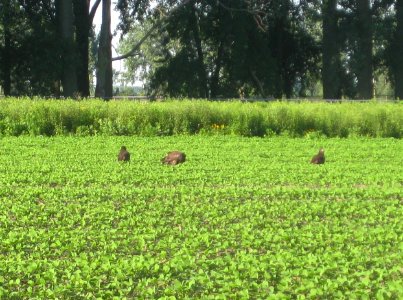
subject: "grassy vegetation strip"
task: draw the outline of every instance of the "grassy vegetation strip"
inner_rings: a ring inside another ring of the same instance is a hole
[[[48,136],[72,134],[84,136],[95,135],[124,135],[161,136],[183,134],[215,134],[249,136],[273,136],[277,135],[294,136],[320,136],[337,137],[360,136],[401,138],[403,134],[403,106],[399,103],[313,103],[307,102],[297,103],[275,102],[265,103],[213,102],[193,100],[158,102],[113,101],[107,102],[96,100],[75,101],[71,100],[59,100],[1,99],[0,104],[0,134],[9,136],[30,135],[44,135]]]
[[[73,298],[94,299],[271,299],[398,299],[403,296],[402,275],[403,218],[402,193],[402,141],[398,139],[291,139],[282,137],[262,139],[224,136],[137,137],[100,137],[8,137],[0,139],[0,298],[29,299]],[[188,162],[175,167],[161,165],[159,159],[170,149],[186,151]],[[321,145],[326,149],[327,162],[323,165],[310,165],[309,160]],[[132,163],[118,164],[116,154],[123,143],[132,153]]]

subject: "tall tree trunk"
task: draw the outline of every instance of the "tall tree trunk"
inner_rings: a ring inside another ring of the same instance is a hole
[[[76,33],[76,38],[78,57],[77,70],[76,68],[77,78],[77,84],[78,92],[82,97],[86,97],[90,96],[89,71],[89,34],[91,25],[89,11],[89,1],[83,0],[73,0],[75,21]]]
[[[337,24],[338,20],[336,8],[337,0],[324,0],[322,6],[322,21],[323,41],[322,39],[323,46],[322,53],[323,67],[322,71],[323,93],[323,99],[341,99],[340,67],[341,68],[339,45],[338,40],[338,26]]]
[[[372,19],[370,5],[370,0],[357,0],[357,27],[358,39],[357,43],[358,47],[357,60],[357,71],[358,87],[357,85],[358,97],[361,99],[369,99],[373,98],[373,74],[372,51]]]
[[[286,98],[289,99],[292,97],[293,87],[293,82],[294,84],[291,74],[290,74],[287,73],[283,75],[284,87],[284,93]]]
[[[217,56],[215,60],[215,67],[213,73],[211,77],[210,86],[211,90],[211,94],[210,96],[215,99],[218,95],[219,85],[219,76],[221,71],[222,63],[224,56],[224,41],[221,41],[218,47],[217,54]]]
[[[284,30],[285,24],[283,18],[277,19],[274,26],[275,30],[272,36],[273,45],[276,47],[273,47],[272,54],[275,59],[276,69],[276,80],[277,84],[275,86],[273,95],[277,99],[282,99],[285,91],[286,82],[285,79],[285,72],[287,71],[285,61],[284,48],[283,50],[284,44]]]
[[[214,61],[214,65],[211,76],[210,76],[209,80],[210,92],[210,97],[215,99],[218,95],[220,86],[219,80],[220,82],[220,73],[222,68],[224,56],[225,54],[225,41],[226,37],[224,32],[218,32],[219,40],[217,51],[217,55]],[[217,28],[222,28],[223,7],[219,5],[218,10],[218,17]]]
[[[2,58],[2,62],[1,71],[2,77],[0,83],[2,84],[5,96],[10,96],[11,92],[11,66],[12,62],[11,53],[11,35],[9,25],[10,27],[10,16],[11,14],[10,9],[11,9],[10,5],[10,1],[5,1],[2,22],[3,27],[4,31],[4,48]]]
[[[97,77],[97,81],[95,93],[95,96],[106,99],[111,99],[113,95],[113,84],[111,43],[112,38],[111,31],[111,0],[102,0],[102,22],[100,35],[100,39],[98,51],[98,57],[96,77]]]
[[[403,48],[402,44],[403,40],[403,0],[396,0],[396,13],[397,27],[395,33],[393,45],[393,68],[392,66],[394,80],[395,90],[395,98],[398,99],[403,100]]]
[[[11,94],[11,59],[12,61],[11,54],[11,35],[7,24],[5,25],[4,40],[4,51],[2,72],[3,74],[3,83],[4,95],[6,96],[10,96]]]
[[[198,58],[198,74],[200,82],[200,95],[198,95],[202,98],[207,98],[208,96],[208,92],[207,79],[206,70],[204,62],[204,55],[202,49],[202,40],[201,42],[199,23],[198,16],[194,3],[192,3],[191,12],[192,10],[191,16],[191,20],[190,20],[192,28],[194,38],[197,50]]]
[[[61,38],[63,50],[62,57],[62,78],[63,93],[64,97],[74,97],[77,90],[77,86],[76,65],[75,61],[76,55],[74,39],[73,24],[73,9],[72,0],[60,0],[56,2],[58,7],[57,10],[59,23],[59,27]]]

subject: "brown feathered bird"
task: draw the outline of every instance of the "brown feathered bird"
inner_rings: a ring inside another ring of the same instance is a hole
[[[321,147],[318,153],[319,154],[314,155],[311,160],[311,163],[314,164],[324,164],[325,162],[324,149],[322,148]]]
[[[186,157],[185,153],[178,151],[171,151],[173,152],[168,152],[166,156],[160,160],[163,164],[176,165],[185,162],[186,158]]]
[[[128,152],[126,147],[124,146],[122,146],[118,155],[118,161],[120,161],[129,162],[130,160],[130,153]]]

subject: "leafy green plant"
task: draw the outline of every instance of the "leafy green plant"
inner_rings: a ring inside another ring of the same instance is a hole
[[[0,298],[56,298],[151,299],[298,298],[342,298],[397,299],[402,297],[402,218],[401,191],[403,179],[400,166],[402,143],[400,139],[366,138],[288,138],[284,137],[252,138],[215,134],[210,136],[194,135],[179,135],[171,137],[86,136],[59,136],[48,138],[39,136],[1,137],[0,149]],[[170,149],[185,151],[188,161],[175,167],[161,165],[159,159]],[[325,165],[310,165],[309,160],[319,147],[325,147],[326,161]],[[131,154],[131,164],[118,164],[117,153],[121,145],[126,145]],[[123,130],[114,123],[110,130]]]

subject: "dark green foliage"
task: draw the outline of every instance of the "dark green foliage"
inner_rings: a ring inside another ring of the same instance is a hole
[[[241,0],[233,1],[224,0],[219,2],[213,1],[191,2],[169,18],[157,34],[153,36],[150,42],[153,46],[146,46],[144,52],[147,57],[149,52],[159,51],[158,60],[154,56],[148,57],[148,68],[153,69],[146,78],[150,94],[161,94],[176,97],[233,97],[259,95],[264,97],[275,96],[280,98],[284,95],[288,97],[298,94],[303,87],[310,85],[311,75],[318,72],[319,54],[319,45],[302,25],[303,17],[296,6],[288,2],[283,5],[282,1],[260,7],[258,3],[247,3]],[[130,58],[129,67],[137,67],[144,56]],[[165,12],[169,9],[162,4],[158,9]],[[296,84],[303,86],[297,91],[293,90]],[[179,1],[171,1],[169,5],[178,5]],[[153,22],[158,22],[158,14]],[[132,44],[132,36],[127,43]],[[123,48],[127,48],[124,42]]]
[[[373,93],[377,96],[387,96],[384,91],[390,88],[390,81],[399,82],[393,78],[399,75],[400,65],[398,52],[401,47],[391,46],[392,52],[385,51],[385,45],[394,44],[398,41],[399,25],[395,31],[393,22],[399,23],[398,4],[393,1],[375,1],[369,10],[367,0],[363,0],[359,3],[352,1],[263,1],[221,0],[219,1],[191,1],[165,21],[158,34],[152,36],[141,57],[130,58],[129,70],[132,74],[138,65],[147,66],[148,74],[142,74],[148,85],[148,92],[152,95],[168,95],[178,97],[192,97],[205,98],[206,92],[210,98],[260,96],[277,98],[313,95],[322,96],[321,92],[317,87],[321,79],[323,80],[323,97],[327,99],[352,98],[370,98]],[[160,3],[155,13],[149,16],[148,23],[159,23],[161,13],[167,15],[172,7],[177,7],[182,1],[174,0]],[[386,89],[382,87],[388,69],[393,61],[397,62],[392,78],[387,80]],[[149,54],[153,52],[160,52],[155,56]],[[141,31],[141,26],[137,26],[136,31]]]
[[[398,99],[403,99],[403,49],[402,45],[403,35],[403,0],[396,0],[396,25],[390,43],[389,53],[390,55],[389,60],[391,63],[389,64],[390,72],[394,84],[395,90],[395,97]]]
[[[118,0],[115,5],[120,14],[123,41],[120,52],[129,52],[132,57],[127,62],[128,72],[124,75],[125,81],[132,81],[140,67],[147,92],[151,95],[191,98],[273,97],[278,99],[311,95],[327,98],[370,98],[374,91],[377,97],[394,86],[396,98],[401,98],[403,77],[401,41],[403,36],[402,0],[374,0],[369,6],[369,0],[317,1],[209,0],[203,1],[177,0],[157,1],[151,10],[149,0]],[[61,0],[21,1],[0,1],[0,85],[5,95],[42,95],[58,97],[62,90],[67,97],[89,96],[89,76],[92,72],[88,56],[91,19],[87,1],[71,1],[74,15],[68,18],[73,22],[74,41],[63,42],[57,28],[66,20],[56,13]],[[112,78],[109,28],[105,28],[100,49],[103,54],[98,62],[98,95],[108,94],[109,99],[112,95]],[[130,48],[146,36],[147,37],[131,54]],[[109,3],[103,1],[106,13],[110,11]],[[148,35],[149,28],[157,28],[152,35]],[[323,82],[323,94],[319,86]]]
[[[54,92],[55,82],[58,77],[59,71],[58,58],[60,54],[60,44],[56,32],[55,15],[52,13],[54,8],[50,1],[26,1],[23,6],[15,1],[3,1],[9,5],[4,7],[4,9],[0,10],[0,17],[3,26],[0,26],[0,85],[6,87],[9,83],[9,90],[4,89],[6,94],[13,95],[52,95]],[[7,41],[7,34],[9,34],[9,38]]]

